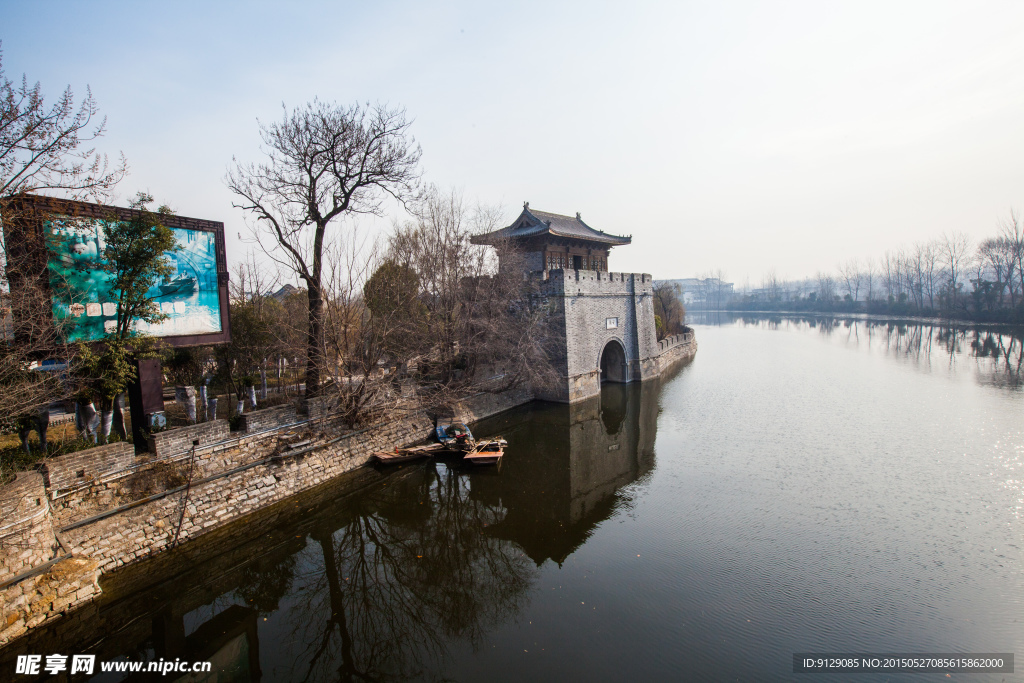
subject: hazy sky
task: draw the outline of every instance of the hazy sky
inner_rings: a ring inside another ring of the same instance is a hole
[[[59,2],[0,1],[0,37],[7,76],[41,81],[51,100],[69,83],[80,95],[90,84],[110,127],[101,149],[127,155],[132,173],[119,188],[120,202],[143,188],[184,215],[224,221],[232,261],[245,249],[235,237],[247,229],[222,180],[231,158],[258,160],[258,121],[280,118],[282,102],[291,107],[312,99],[383,102],[408,108],[429,182],[460,188],[467,199],[503,205],[511,221],[526,199],[537,209],[569,214],[579,211],[592,227],[633,237],[633,245],[612,250],[611,269],[649,272],[660,278],[684,277],[721,267],[733,281],[757,285],[768,267],[794,278],[956,229],[978,238],[992,234],[1012,206],[1024,209],[1024,3],[855,2],[543,3]]]

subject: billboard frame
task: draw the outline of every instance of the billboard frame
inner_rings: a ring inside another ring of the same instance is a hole
[[[27,280],[35,280],[44,291],[51,292],[47,268],[51,256],[47,246],[46,222],[54,217],[62,216],[79,219],[113,220],[128,221],[139,216],[144,212],[128,208],[29,194],[22,194],[4,198],[2,204],[4,240],[6,249],[8,282],[12,288]],[[229,275],[226,259],[224,224],[221,222],[175,215],[161,216],[160,223],[170,228],[214,233],[215,242],[217,283],[221,331],[212,333],[157,337],[171,347],[185,347],[223,344],[231,342],[229,298]],[[18,336],[19,318],[30,315],[38,316],[39,312],[16,311],[12,312],[15,336]],[[53,321],[53,313],[50,309],[49,316]],[[102,343],[101,339],[89,343]]]

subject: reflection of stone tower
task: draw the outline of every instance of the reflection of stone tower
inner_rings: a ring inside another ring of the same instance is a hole
[[[508,456],[501,468],[519,483],[515,488],[501,485],[509,479],[486,474],[471,475],[473,495],[508,508],[505,519],[489,528],[488,533],[518,543],[538,565],[550,558],[559,563],[585,542],[594,528],[624,505],[631,505],[632,496],[623,489],[646,478],[655,466],[654,449],[660,381],[637,384],[604,386],[600,396],[566,406],[534,404],[483,421],[473,427],[478,436],[500,433],[509,438]]]
[[[657,364],[654,360],[660,351],[656,336],[652,294],[653,284],[650,274],[608,272],[608,255],[611,247],[629,244],[632,238],[612,235],[594,229],[584,223],[578,213],[575,218],[533,210],[526,203],[519,217],[509,227],[475,237],[473,243],[495,245],[507,241],[525,256],[525,268],[529,276],[541,280],[541,291],[551,310],[553,334],[557,335],[564,356],[554,360],[562,380],[557,387],[536,387],[538,398],[570,403],[598,395],[602,381],[625,383],[647,379],[657,374]]]

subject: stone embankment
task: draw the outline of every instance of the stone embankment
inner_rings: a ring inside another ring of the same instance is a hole
[[[420,410],[366,429],[353,431],[315,406],[312,417],[299,415],[291,405],[250,412],[242,417],[239,431],[231,431],[226,420],[218,420],[151,435],[147,453],[137,457],[131,444],[112,444],[46,460],[36,472],[22,472],[0,492],[0,646],[90,600],[100,594],[98,579],[102,573],[149,557],[356,470],[367,463],[372,452],[413,444],[428,437],[435,421]],[[532,400],[530,392],[518,390],[497,394],[480,394],[463,399],[455,408],[455,415],[468,423]]]
[[[660,375],[666,373],[679,362],[694,357],[697,350],[697,342],[695,338],[695,333],[691,331],[684,334],[670,336],[658,341],[658,354],[651,359],[652,366],[651,375]]]

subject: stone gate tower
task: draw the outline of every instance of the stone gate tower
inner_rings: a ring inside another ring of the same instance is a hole
[[[657,341],[653,305],[653,282],[650,274],[608,272],[608,255],[612,247],[630,244],[632,238],[613,235],[592,228],[583,221],[579,213],[574,217],[533,210],[526,202],[520,216],[508,227],[474,237],[473,243],[493,245],[503,242],[511,243],[523,256],[528,277],[540,279],[541,293],[548,298],[554,329],[565,355],[555,360],[561,380],[556,387],[535,388],[537,398],[572,403],[600,394],[601,381],[623,383],[640,381],[659,375],[666,364],[695,352],[692,335]]]

